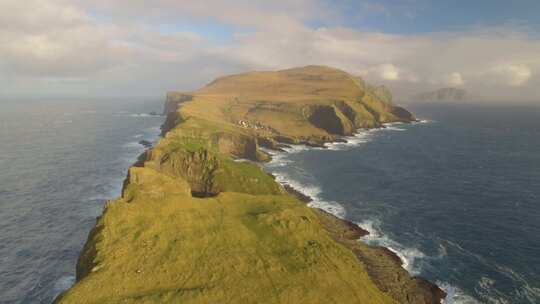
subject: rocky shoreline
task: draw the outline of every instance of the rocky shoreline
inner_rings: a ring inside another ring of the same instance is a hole
[[[165,302],[212,303],[234,299],[234,303],[269,303],[282,302],[305,303],[375,303],[436,304],[444,298],[444,292],[435,285],[421,278],[411,276],[402,266],[402,260],[387,248],[367,245],[357,240],[368,233],[353,223],[338,218],[322,210],[306,207],[311,198],[287,185],[280,185],[259,166],[272,158],[262,147],[280,152],[297,143],[319,148],[330,142],[341,141],[358,129],[383,127],[385,123],[415,121],[414,115],[403,108],[393,105],[387,88],[369,86],[360,79],[337,69],[320,66],[308,66],[274,72],[254,72],[220,78],[199,90],[187,93],[173,92],[168,94],[164,113],[167,117],[162,127],[162,139],[140,156],[128,172],[120,199],[107,203],[90,234],[77,263],[77,284],[57,298],[57,303],[161,303]]]
[[[437,285],[421,277],[417,276],[411,277],[403,267],[404,261],[395,252],[384,246],[376,246],[364,244],[360,239],[370,234],[369,232],[353,222],[338,217],[320,208],[313,208],[316,212],[324,227],[329,232],[333,239],[342,244],[354,252],[360,262],[368,266],[368,271],[378,287],[383,291],[391,293],[394,298],[400,298],[405,297],[411,303],[429,303],[436,304],[443,303],[446,297],[446,293]],[[301,201],[307,204],[313,201],[313,198],[290,185],[286,183],[281,184],[287,192]],[[415,286],[408,291],[396,292],[395,283],[399,284],[405,280],[410,280],[409,286]],[[397,280],[391,282],[389,276],[382,275],[381,268],[389,268],[385,272],[395,272]],[[376,256],[377,260],[369,257],[369,254]],[[366,248],[369,248],[370,253],[366,254]],[[282,153],[288,153],[283,150],[277,150]],[[272,174],[268,173],[274,178]]]

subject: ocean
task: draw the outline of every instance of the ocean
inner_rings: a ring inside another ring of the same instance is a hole
[[[329,144],[327,149],[316,149],[296,145],[287,149],[289,153],[277,153],[271,163],[266,166],[282,183],[287,183],[314,199],[312,206],[322,208],[358,224],[370,232],[364,241],[385,246],[396,252],[404,262],[404,266],[410,273],[422,276],[442,286],[449,293],[445,303],[540,303],[540,105],[510,105],[430,104],[408,106],[422,121],[410,124],[390,124],[384,129],[361,131],[355,136],[348,138],[348,144],[339,143]]]
[[[423,121],[411,124],[392,124],[383,129],[360,131],[345,143],[328,144],[328,150],[292,145],[287,153],[275,153],[273,161],[264,166],[281,181],[289,184],[314,198],[313,206],[323,208],[358,224],[371,232],[364,241],[389,247],[401,256],[408,271],[439,283],[448,293],[447,303],[539,303],[540,296],[540,105],[501,105],[434,104],[408,106]],[[50,303],[56,295],[74,282],[76,260],[89,232],[107,199],[118,196],[128,167],[144,149],[139,140],[157,140],[163,117],[146,114],[152,111],[162,112],[162,100],[111,100],[96,101],[0,101],[0,303]]]
[[[128,168],[145,149],[138,141],[144,140],[153,141],[158,138],[163,117],[148,115],[150,111],[162,112],[162,100],[153,100],[80,100],[50,101],[40,100],[0,101],[0,303],[51,303],[55,296],[72,285],[75,279],[75,267],[78,255],[106,200],[119,196]]]

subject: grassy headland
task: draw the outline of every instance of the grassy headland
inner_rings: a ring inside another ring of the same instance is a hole
[[[165,109],[167,117],[163,127],[164,138],[154,147],[145,153],[129,171],[121,197],[108,203],[90,235],[77,264],[77,283],[57,299],[59,303],[438,303],[444,294],[437,287],[422,279],[412,277],[402,268],[398,259],[384,248],[368,246],[355,240],[364,232],[354,225],[317,209],[312,209],[276,182],[255,163],[268,160],[269,156],[259,148],[277,149],[282,144],[301,143],[316,146],[352,133],[359,128],[381,127],[384,122],[411,121],[415,118],[405,109],[392,105],[391,96],[385,88],[369,86],[360,79],[336,69],[316,65],[274,72],[254,72],[220,78],[199,90],[187,93],[169,92]],[[253,162],[237,161],[244,158]]]

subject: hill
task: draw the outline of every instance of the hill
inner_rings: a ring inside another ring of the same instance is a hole
[[[401,260],[385,248],[367,246],[357,240],[364,232],[355,225],[335,217],[321,210],[309,208],[302,200],[273,180],[256,162],[267,161],[270,156],[259,148],[279,149],[282,144],[301,143],[320,146],[324,143],[352,133],[358,128],[382,127],[384,122],[413,121],[415,117],[406,110],[392,104],[386,91],[368,89],[364,82],[342,71],[327,67],[309,66],[273,72],[254,72],[223,77],[194,92],[169,92],[165,106],[167,118],[163,126],[163,139],[154,147],[146,152],[129,171],[121,197],[108,203],[90,235],[77,264],[77,284],[57,299],[57,303],[409,303],[439,303],[444,294],[438,287],[420,278],[410,276],[401,266]]]

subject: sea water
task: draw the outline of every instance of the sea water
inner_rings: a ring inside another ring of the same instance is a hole
[[[540,106],[449,105],[409,106],[423,121],[411,124],[392,124],[383,129],[360,131],[343,143],[328,144],[326,149],[291,146],[286,153],[276,153],[266,169],[276,175],[278,181],[290,184],[313,198],[312,206],[322,208],[358,224],[371,232],[363,241],[387,246],[402,258],[408,271],[436,282],[448,292],[447,303],[540,303]],[[118,196],[128,167],[144,149],[138,142],[142,140],[156,141],[163,118],[147,114],[152,111],[160,112],[163,103],[160,99],[123,100],[111,99],[98,101],[73,100],[57,101],[0,101],[0,303],[50,303],[56,295],[73,284],[77,257],[106,200]]]
[[[145,149],[138,142],[142,140],[152,141],[158,138],[163,117],[147,114],[152,111],[161,112],[162,100],[156,99],[126,100],[115,99],[101,100],[0,100],[0,303],[51,303],[55,296],[72,285],[75,279],[75,266],[79,253],[105,202],[118,196],[128,168]]]
[[[357,224],[371,232],[363,241],[388,247],[401,257],[407,270],[437,283],[448,292],[447,303],[540,303],[540,105],[515,105],[434,104],[409,107],[423,120],[410,124],[391,124],[383,129],[360,131],[354,136],[346,138],[348,143],[329,143],[326,149],[314,149],[302,146],[294,146],[287,149],[288,153],[274,153],[274,160],[266,166],[282,183],[287,183],[313,198],[312,206],[325,209]]]

